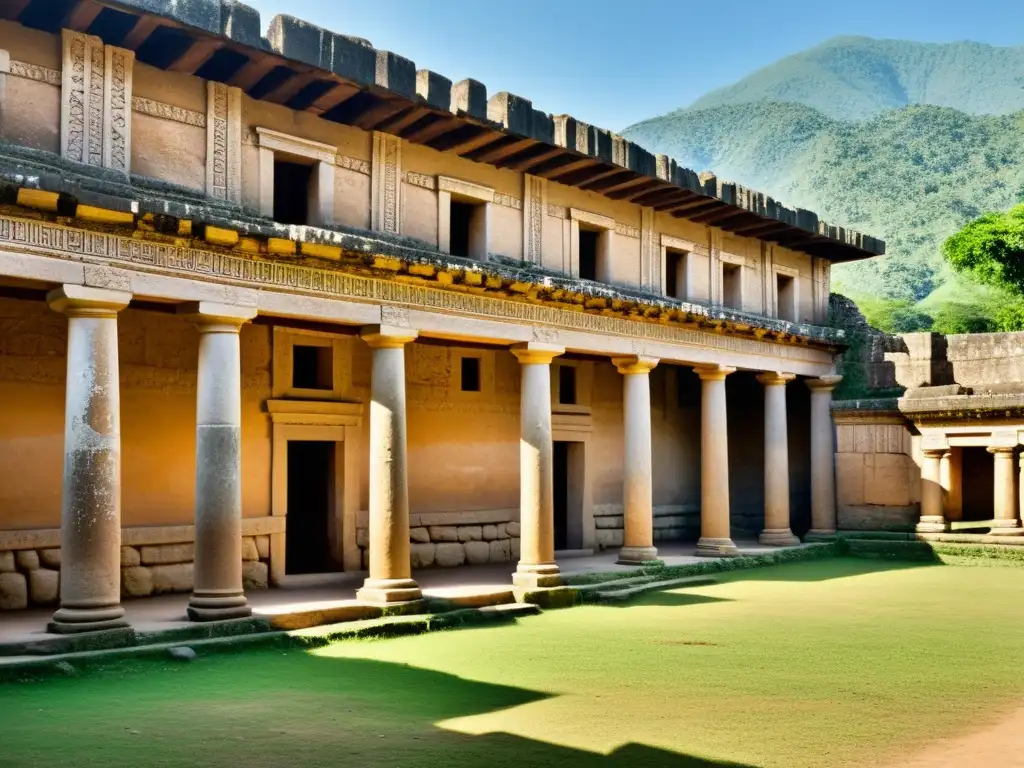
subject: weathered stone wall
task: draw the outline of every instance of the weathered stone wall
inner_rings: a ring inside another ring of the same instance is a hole
[[[121,598],[135,598],[170,593],[187,593],[192,591],[194,547],[192,541],[121,547]],[[18,610],[30,607],[50,606],[58,603],[61,554],[60,547],[0,550],[0,610]],[[269,535],[243,536],[243,583],[246,590],[268,588]]]
[[[121,403],[122,471],[122,522],[127,526],[189,524],[194,516],[196,374],[198,361],[198,333],[184,320],[171,313],[128,309],[121,313],[118,323]],[[20,299],[0,298],[0,400],[3,404],[0,431],[3,459],[0,463],[0,530],[48,528],[60,526],[60,495],[63,458],[67,318],[48,309],[42,298]],[[270,514],[270,432],[263,404],[270,393],[270,327],[250,324],[242,329],[242,425],[244,477],[243,514],[247,517],[261,517]]]
[[[899,411],[873,408],[858,410],[853,403],[839,403],[833,412],[837,436],[836,471],[838,525],[840,530],[911,530],[919,517],[921,473],[916,442]]]
[[[981,391],[991,387],[1002,389],[1009,387],[1024,389],[1024,332],[1000,333],[950,335],[946,337],[946,357],[952,369],[952,378],[955,383]]]

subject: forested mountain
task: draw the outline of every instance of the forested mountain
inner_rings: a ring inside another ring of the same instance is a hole
[[[1024,199],[1024,48],[999,48],[972,43],[939,45],[839,37],[809,51],[795,55],[696,101],[693,106],[631,126],[623,134],[651,150],[667,153],[694,170],[713,170],[721,177],[764,191],[789,205],[810,208],[828,220],[886,239],[888,256],[836,269],[836,287],[859,300],[874,297],[922,300],[948,279],[939,251],[942,240],[985,211],[1006,209]],[[953,297],[962,292],[949,284],[938,296]]]

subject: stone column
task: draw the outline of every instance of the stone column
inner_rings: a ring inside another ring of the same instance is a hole
[[[777,546],[792,546],[801,543],[793,534],[790,527],[790,498],[789,475],[788,434],[786,394],[786,384],[795,378],[794,374],[767,372],[757,377],[764,387],[765,399],[764,451],[765,457],[764,476],[765,498],[764,506],[765,526],[758,539],[761,544]]]
[[[521,364],[521,438],[520,442],[521,490],[520,521],[521,525],[520,559],[512,580],[515,586],[529,588],[559,586],[559,569],[555,562],[554,551],[553,446],[552,442],[550,369],[552,359],[564,352],[563,348],[548,344],[530,342],[516,345],[511,350]]]
[[[841,376],[831,375],[805,381],[811,392],[811,528],[804,541],[828,541],[835,537],[837,526],[836,511],[834,427],[830,409],[832,390],[842,380]]]
[[[740,552],[731,538],[726,393],[725,378],[736,369],[719,366],[699,366],[694,369],[702,381],[701,408],[702,412],[701,429],[701,536],[698,542],[696,554],[700,556],[735,556]]]
[[[242,573],[242,542],[241,390],[240,327],[257,315],[255,308],[199,302],[179,306],[178,312],[195,324],[200,334],[197,391],[194,585],[187,611],[193,622],[248,617],[252,613],[243,592]]]
[[[921,517],[915,529],[920,532],[943,532],[948,530],[949,526],[945,518],[944,507],[944,492],[941,481],[942,475],[942,464],[944,460],[948,460],[949,451],[943,447],[938,449],[924,449],[923,454],[921,498]]]
[[[120,418],[117,313],[130,302],[131,293],[68,284],[47,294],[49,307],[68,316],[68,334],[64,453],[62,497],[60,605],[48,627],[51,632],[72,633],[128,626],[120,600],[121,501],[120,472]]]
[[[624,514],[624,545],[619,554],[618,564],[638,565],[657,559],[657,550],[653,544],[652,441],[651,433],[650,372],[658,363],[658,359],[633,356],[612,359],[613,363],[623,376],[624,452],[623,502]]]
[[[406,427],[405,345],[415,340],[418,331],[405,328],[380,325],[363,328],[360,335],[372,350],[369,464],[369,574],[357,596],[360,600],[376,603],[391,603],[418,600],[423,595],[411,572]]]
[[[987,449],[993,454],[994,464],[994,520],[990,533],[994,535],[1024,535],[1018,515],[1018,494],[1016,486],[1016,474],[1014,463],[1014,447],[1000,446]]]

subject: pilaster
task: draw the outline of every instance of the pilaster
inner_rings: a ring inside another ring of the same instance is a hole
[[[134,52],[112,46],[105,46],[100,38],[65,29],[62,33],[61,156],[73,161],[128,173],[130,169],[132,96]]]
[[[241,148],[242,144],[241,107],[241,90],[218,82],[207,81],[207,134],[206,191],[208,196],[238,205],[241,205]]]
[[[538,265],[542,264],[543,226],[547,208],[547,180],[541,177],[524,174],[523,223],[523,260],[527,263]]]
[[[381,132],[374,132],[371,171],[371,228],[376,231],[399,234],[401,230],[401,137]]]

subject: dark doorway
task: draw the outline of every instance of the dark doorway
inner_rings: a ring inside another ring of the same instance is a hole
[[[288,441],[287,446],[288,454],[286,556],[286,575],[332,572],[342,570],[333,542],[337,541],[334,519],[334,483],[335,443],[327,441]]]
[[[303,225],[308,224],[308,207],[310,184],[313,169],[312,165],[304,165],[276,159],[274,163],[273,217],[276,222],[284,224]]]
[[[986,521],[994,518],[994,457],[983,447],[963,447],[962,452],[962,491],[963,521]]]
[[[554,546],[556,551],[568,549],[568,533],[569,523],[568,519],[569,493],[569,449],[570,443],[559,441],[553,442],[554,454],[553,468],[554,474]]]
[[[579,278],[589,280],[597,280],[597,256],[599,232],[580,229],[579,235]]]
[[[470,257],[470,238],[471,222],[475,205],[452,200],[450,206],[450,241],[449,250],[452,256]]]

